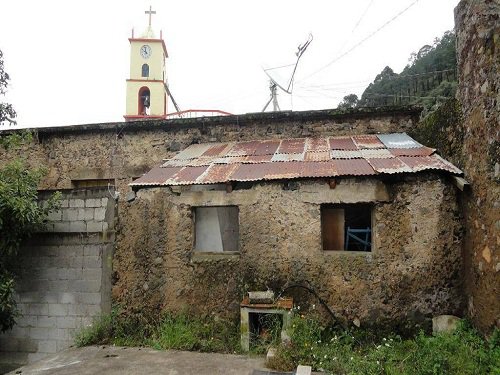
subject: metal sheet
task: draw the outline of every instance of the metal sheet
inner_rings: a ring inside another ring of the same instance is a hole
[[[393,134],[383,134],[377,135],[380,140],[385,146],[385,147],[390,149],[397,148],[401,149],[402,148],[417,148],[423,146],[410,137],[405,133],[395,133]]]
[[[197,167],[184,167],[178,172],[174,175],[165,181],[164,185],[185,185],[192,184],[196,183],[197,178],[201,176],[208,168],[208,166],[199,166]]]
[[[255,164],[258,163],[262,163],[271,162],[273,155],[274,154],[270,154],[266,155],[255,155],[247,156],[241,161],[244,163],[251,163]]]
[[[273,163],[269,163],[256,165],[248,164],[243,164],[238,167],[231,176],[231,179],[235,181],[254,181],[259,180],[282,179],[298,178],[301,177],[304,167],[304,163],[296,162],[287,162]]]
[[[210,148],[212,147],[212,144],[206,143],[208,144],[194,144],[189,146],[185,149],[178,153],[174,158],[175,159],[179,159],[183,160],[196,158],[200,156]]]
[[[435,149],[426,147],[424,146],[425,147],[411,148],[397,148],[391,149],[389,150],[392,155],[397,156],[428,156],[432,155],[435,151]]]
[[[354,175],[352,176],[361,175],[373,175],[377,173],[374,170],[366,160],[362,159],[346,159],[344,160],[333,160],[334,164],[339,176],[348,175]]]
[[[132,186],[161,185],[167,180],[181,170],[181,167],[167,168],[159,167],[155,167],[141,177],[137,179],[130,184]]]
[[[304,159],[304,153],[293,153],[285,154],[278,153],[274,154],[271,160],[273,162],[296,161],[303,161]]]
[[[280,145],[281,141],[279,140],[271,140],[269,141],[261,141],[257,146],[253,155],[261,156],[262,155],[273,155],[277,150]]]
[[[330,145],[330,149],[335,150],[356,150],[358,149],[351,138],[352,137],[331,137],[329,140]]]
[[[259,145],[260,141],[247,141],[245,142],[240,142],[233,144],[233,145],[228,151],[226,155],[227,156],[243,156],[254,155],[254,154],[256,150]]]
[[[306,152],[320,152],[329,151],[330,149],[328,138],[307,138],[306,141],[305,146]]]
[[[384,144],[380,141],[376,135],[356,135],[358,136],[353,136],[352,139],[355,145],[360,149],[370,149],[385,148]]]
[[[362,156],[361,152],[358,150],[331,150],[330,154],[332,159],[348,159],[361,158]]]
[[[282,140],[280,145],[277,151],[277,153],[284,154],[292,154],[292,153],[296,154],[303,153],[305,148],[305,139],[301,138],[296,138],[298,139],[286,139]]]
[[[366,159],[373,158],[394,158],[394,157],[390,152],[390,151],[384,148],[385,149],[364,149],[360,150],[361,156],[361,157]]]
[[[201,156],[214,157],[220,156],[224,156],[228,150],[232,147],[232,144],[228,143],[221,143],[219,144],[214,144],[204,152]]]
[[[371,159],[367,159],[368,163],[372,166],[375,171],[379,173],[386,173],[390,174],[397,173],[412,172],[411,168],[398,158],[375,158]]]
[[[326,150],[324,151],[306,152],[304,158],[305,161],[327,161],[331,160],[330,150]]]
[[[197,183],[202,184],[209,184],[222,183],[230,181],[230,177],[233,172],[239,167],[239,164],[214,164],[208,169],[197,179]]]

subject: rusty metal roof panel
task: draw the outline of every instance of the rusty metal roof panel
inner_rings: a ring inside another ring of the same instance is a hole
[[[206,166],[199,166],[193,167],[189,166],[183,168],[164,182],[163,185],[185,185],[196,184],[198,178],[210,167]]]
[[[224,156],[228,150],[232,147],[232,143],[221,143],[217,144],[214,144],[204,152],[201,156],[206,157],[215,157]]]
[[[141,177],[137,179],[130,184],[132,186],[142,186],[151,185],[156,186],[164,184],[163,183],[182,169],[179,167],[155,167]]]
[[[182,159],[180,160],[192,159],[196,158],[200,156],[213,146],[212,144],[194,144],[189,146],[177,154],[173,159]]]
[[[424,146],[425,147],[411,148],[397,148],[391,149],[389,150],[392,155],[397,156],[428,156],[432,155],[435,151],[435,149],[426,147]]]
[[[384,144],[386,148],[392,149],[397,148],[401,149],[402,148],[418,148],[423,146],[405,133],[395,133],[393,134],[381,134],[377,136],[383,144]]]
[[[264,155],[273,155],[277,150],[280,145],[281,141],[279,140],[271,140],[267,141],[260,141],[260,142],[257,146],[253,155],[261,156]]]
[[[305,146],[306,148],[306,152],[320,152],[329,151],[330,149],[328,138],[307,138],[306,141]]]
[[[286,153],[288,154],[275,153],[270,161],[275,162],[296,161],[304,161],[304,153]]]
[[[293,139],[203,144],[195,144],[188,147],[173,158],[166,161],[160,168],[156,167],[130,185],[135,186],[210,184],[231,181],[246,181],[343,176],[368,176],[377,174],[410,173],[431,169],[444,171],[455,174],[463,174],[459,169],[436,154],[434,149],[423,146],[405,134],[397,134],[371,135],[347,137],[300,138]]]
[[[356,135],[358,136],[353,136],[352,139],[354,143],[357,147],[359,149],[372,149],[385,148],[385,146],[379,139],[376,135]]]
[[[385,149],[362,149],[359,151],[361,155],[361,157],[365,159],[376,158],[394,158],[394,157],[390,152],[390,151],[384,148]]]
[[[300,154],[304,152],[305,148],[305,139],[303,138],[299,138],[295,139],[286,139],[282,140],[280,145],[277,151],[277,153],[282,154]]]
[[[305,161],[328,161],[332,160],[329,149],[324,151],[314,151],[316,152],[308,151],[306,152],[304,158]]]
[[[331,150],[330,154],[332,159],[350,159],[361,158],[362,156],[360,150]]]
[[[329,137],[330,149],[333,150],[356,150],[358,149],[351,137],[331,137],[330,139]]]
[[[239,164],[214,164],[207,169],[197,180],[197,184],[207,184],[224,183],[230,181],[232,173],[239,167]]]
[[[369,163],[364,159],[341,159],[337,160],[334,160],[335,166],[339,176],[348,175],[356,176],[359,175],[372,175],[376,174],[376,173]]]
[[[372,166],[375,171],[379,173],[386,173],[390,174],[397,173],[411,173],[412,169],[402,161],[397,158],[374,158],[372,159],[368,159],[368,163]]]

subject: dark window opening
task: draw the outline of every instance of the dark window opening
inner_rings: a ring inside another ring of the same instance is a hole
[[[143,64],[142,67],[142,77],[149,77],[149,65],[147,64]]]
[[[370,252],[372,248],[372,206],[369,204],[349,204],[347,205],[321,205],[321,212],[322,238],[323,250],[330,250],[361,251]]]
[[[141,115],[149,115],[150,113],[150,100],[151,102],[150,92],[149,88],[144,86],[139,90],[138,97],[138,114]]]
[[[195,238],[195,251],[202,252],[236,252],[239,248],[239,211],[237,206],[221,206],[219,207],[198,207],[194,208]]]

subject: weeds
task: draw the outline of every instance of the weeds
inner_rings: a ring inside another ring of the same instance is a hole
[[[119,309],[115,309],[109,314],[103,315],[95,319],[91,325],[81,330],[75,337],[75,342],[78,347],[99,344],[109,344],[123,346],[148,346],[157,349],[167,349],[190,350],[209,352],[239,352],[239,328],[236,323],[215,317],[197,318],[184,313],[176,315],[166,314],[157,322],[146,322],[137,317],[126,317],[119,313]]]

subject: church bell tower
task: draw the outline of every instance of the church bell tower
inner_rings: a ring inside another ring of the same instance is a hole
[[[126,121],[165,118],[167,111],[167,107],[168,95],[166,87],[166,69],[165,62],[168,55],[161,31],[159,40],[155,35],[151,26],[151,16],[157,13],[150,8],[146,13],[149,17],[149,25],[141,37],[135,39],[133,30],[132,35],[129,39],[130,45],[130,72],[129,79],[126,80],[126,113],[124,117]]]

